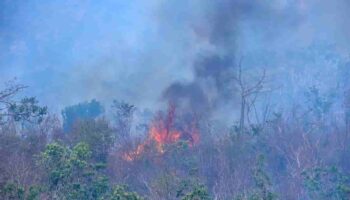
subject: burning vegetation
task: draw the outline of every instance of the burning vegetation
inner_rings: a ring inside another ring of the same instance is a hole
[[[113,200],[117,199],[142,200],[350,200],[350,37],[349,18],[350,0],[211,0],[189,1],[184,0],[154,1],[40,1],[0,0],[0,69],[3,82],[12,77],[20,78],[0,84],[0,200],[58,199],[63,200]],[[165,106],[158,110],[154,107]]]
[[[147,138],[132,151],[127,152],[122,155],[123,159],[128,161],[132,161],[142,156],[143,153],[147,147],[154,145],[156,149],[159,154],[164,154],[166,150],[165,147],[168,145],[174,144],[180,141],[184,141],[191,147],[199,143],[200,136],[196,121],[194,117],[192,117],[192,120],[188,123],[183,122],[178,124],[177,120],[182,121],[176,115],[176,106],[173,104],[169,104],[167,112],[165,116],[160,111],[152,122],[149,128]]]

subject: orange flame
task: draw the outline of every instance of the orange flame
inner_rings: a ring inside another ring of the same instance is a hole
[[[167,115],[165,119],[160,114],[153,122],[149,130],[148,137],[145,142],[137,146],[135,150],[131,152],[124,153],[123,159],[127,161],[132,161],[140,157],[144,151],[145,146],[152,144],[152,141],[154,141],[156,146],[157,151],[161,154],[165,153],[164,146],[168,144],[173,144],[181,140],[187,141],[191,147],[199,142],[199,132],[195,125],[194,121],[190,125],[185,131],[179,131],[174,128],[175,110],[175,106],[170,104]]]
[[[124,160],[128,161],[132,161],[139,157],[143,152],[145,147],[145,144],[141,144],[139,145],[138,145],[135,151],[128,152],[123,154],[122,157]]]
[[[177,131],[170,131],[166,129],[161,125],[159,126],[153,126],[150,128],[150,132],[149,134],[151,139],[155,141],[156,143],[157,150],[161,153],[164,153],[164,148],[163,148],[165,144],[170,144],[175,143],[180,140],[181,133]]]

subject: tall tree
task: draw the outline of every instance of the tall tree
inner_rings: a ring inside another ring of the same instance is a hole
[[[114,100],[112,105],[113,113],[116,125],[116,130],[118,134],[118,139],[124,140],[124,141],[129,139],[134,115],[136,108],[135,106],[122,101],[118,101]]]
[[[83,120],[94,119],[103,113],[104,109],[100,102],[98,102],[98,101],[94,99],[89,102],[85,102],[70,106],[67,107],[63,109],[62,113],[63,121],[63,127],[65,131],[69,131],[77,120]]]
[[[91,120],[83,120],[76,122],[68,136],[73,144],[77,144],[80,142],[84,142],[89,145],[91,149],[92,157],[95,161],[104,163],[107,162],[107,157],[110,149],[114,143],[114,136],[109,126],[108,122],[104,119],[99,119],[95,120],[89,119]]]

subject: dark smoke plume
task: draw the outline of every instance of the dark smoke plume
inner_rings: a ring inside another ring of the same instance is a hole
[[[165,100],[182,106],[184,110],[204,114],[209,114],[222,106],[232,103],[236,93],[233,79],[236,63],[236,56],[240,50],[237,41],[241,31],[241,27],[245,24],[249,24],[262,33],[262,38],[266,38],[272,40],[277,33],[281,30],[292,25],[297,25],[301,18],[298,12],[297,4],[290,4],[286,7],[278,8],[270,1],[262,1],[254,0],[250,1],[242,0],[219,0],[215,1],[202,1],[197,5],[195,4],[191,6],[199,6],[201,10],[204,14],[195,17],[189,16],[190,25],[186,27],[191,29],[199,40],[208,45],[199,50],[198,55],[193,59],[192,64],[193,78],[192,82],[175,82],[165,89],[163,96]]]

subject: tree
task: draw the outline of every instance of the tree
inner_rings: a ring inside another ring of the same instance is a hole
[[[323,122],[323,124],[325,124],[323,120],[325,120],[325,116],[330,110],[333,103],[334,95],[335,94],[323,95],[322,95],[320,91],[316,86],[311,86],[305,94],[308,106],[308,108],[316,118],[319,121]]]
[[[346,131],[346,140],[350,139],[348,138],[350,133],[350,83],[349,79],[350,75],[350,63],[349,61],[339,66],[339,71],[338,69],[339,76],[338,74],[339,83],[337,84],[341,85],[341,89],[344,96],[343,101],[343,105],[345,117]]]
[[[316,167],[314,168],[308,169],[303,172],[304,182],[305,180],[305,186],[308,191],[309,196],[311,199],[326,200],[346,200],[350,198],[350,177],[342,172],[336,167]]]
[[[257,160],[257,162],[256,166],[254,170],[254,179],[256,187],[256,191],[250,198],[253,200],[272,200],[276,199],[276,194],[273,193],[271,187],[272,185],[269,177],[265,171],[265,160],[263,156],[261,155],[260,155]]]
[[[129,192],[126,187],[127,186],[119,185],[117,186],[115,186],[111,193],[110,197],[107,199],[114,200],[143,200],[137,193],[133,192]]]
[[[264,87],[265,83],[266,73],[264,69],[262,74],[257,81],[253,84],[248,84],[246,81],[242,71],[242,58],[239,62],[237,75],[234,78],[238,86],[238,88],[240,92],[240,110],[239,127],[238,129],[241,134],[244,131],[247,115],[249,115],[248,111],[249,112],[252,106],[255,106],[255,102],[258,95]]]
[[[265,160],[264,156],[260,155],[257,158],[256,165],[254,169],[253,170],[253,176],[255,187],[254,185],[253,189],[246,194],[236,197],[236,200],[273,200],[277,199],[277,195],[272,191],[272,185],[269,177],[265,171]]]
[[[8,82],[5,88],[0,93],[0,124],[4,125],[5,124],[12,120],[17,122],[20,121],[37,122],[41,122],[43,118],[47,113],[47,107],[42,107],[38,105],[38,101],[33,97],[26,97],[20,100],[17,100],[16,96],[25,89],[28,87],[14,82]]]
[[[0,194],[3,200],[39,200],[40,192],[40,188],[35,186],[31,186],[27,192],[25,189],[25,188],[14,183],[8,183],[1,189]]]
[[[99,102],[94,99],[89,102],[86,102],[80,103],[76,105],[69,106],[63,109],[62,113],[63,121],[63,127],[65,131],[70,131],[72,127],[77,120],[87,120],[94,119],[103,113],[104,109],[100,102]]]
[[[203,185],[197,185],[193,187],[192,190],[183,197],[180,199],[185,200],[209,200],[211,199],[206,189]]]
[[[79,143],[71,149],[57,143],[53,143],[48,145],[44,152],[41,154],[39,163],[43,170],[45,175],[44,174],[45,191],[51,198],[56,199],[78,200],[83,199],[99,199],[108,193],[108,179],[101,172],[101,166],[91,162],[91,153],[89,146],[85,143]]]
[[[43,133],[37,132],[37,128],[45,124],[43,122],[39,125],[32,125],[34,126],[33,130],[26,126],[24,130],[23,128],[18,130],[15,128],[11,129],[3,128],[0,132],[0,190],[12,184],[18,188],[23,188],[25,193],[29,193],[28,189],[33,186],[39,184],[41,174],[36,165],[36,156],[45,148],[47,141],[47,134]]]
[[[69,136],[73,144],[77,144],[81,142],[88,144],[91,149],[92,157],[96,162],[103,162],[103,163],[107,162],[107,157],[110,149],[114,143],[114,137],[111,129],[110,129],[107,121],[103,119],[94,120],[90,119],[91,120],[82,120],[77,122],[73,127]]]
[[[118,101],[114,100],[112,105],[116,126],[117,131],[120,138],[120,139],[125,140],[129,139],[130,135],[131,127],[134,113],[136,109],[136,107],[135,106],[122,101]]]

